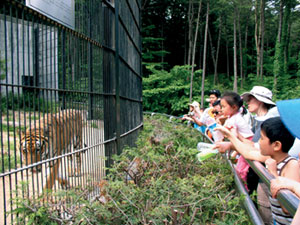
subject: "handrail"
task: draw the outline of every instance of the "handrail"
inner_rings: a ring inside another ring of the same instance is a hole
[[[237,189],[242,197],[244,195],[243,204],[247,212],[252,223],[255,224],[259,225],[263,224],[263,221],[253,202],[245,188],[240,178],[237,174],[231,162],[225,155],[226,154],[222,154],[223,157],[227,159],[226,160],[231,168],[232,171],[234,175],[234,178]],[[158,114],[156,115],[160,115],[168,117],[172,120],[172,118],[176,118],[180,119],[180,117],[176,117],[166,114],[158,113],[144,112],[144,114],[149,114],[152,116]],[[213,141],[205,134],[201,133],[203,137],[208,142],[213,143]]]
[[[277,198],[282,205],[290,214],[294,216],[297,210],[298,206],[300,202],[299,198],[292,192],[288,190],[279,190],[277,197]],[[275,178],[274,176],[270,174],[267,170],[260,162],[256,161],[247,160],[249,164],[251,167],[264,183],[269,187],[270,187],[270,181]]]
[[[288,190],[284,189],[283,190],[279,190],[277,197],[278,200],[290,214],[294,216],[300,203],[300,199],[292,192]],[[260,162],[256,161],[247,160],[247,161],[251,167],[263,182],[270,188],[270,181],[275,178],[274,176],[270,174],[267,170]],[[165,114],[159,113],[153,113],[156,114],[170,117],[179,118],[181,117],[177,117]],[[205,136],[209,142],[213,143],[209,137],[204,134],[203,133],[204,138]],[[233,171],[235,176],[236,176],[236,172],[234,171]],[[236,179],[236,186],[238,181]],[[226,159],[230,162],[231,164],[230,160]]]
[[[264,222],[261,217],[258,211],[253,202],[240,178],[236,172],[234,167],[231,161],[223,154],[223,157],[226,158],[228,164],[229,164],[234,175],[234,179],[235,181],[236,187],[241,195],[245,196],[245,198],[243,202],[243,204],[245,208],[248,213],[250,219],[253,225],[254,224],[264,224]]]

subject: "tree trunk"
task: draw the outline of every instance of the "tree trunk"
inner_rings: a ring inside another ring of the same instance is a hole
[[[275,48],[274,67],[274,72],[273,91],[273,95],[275,96],[277,92],[277,81],[279,74],[281,74],[283,71],[282,52],[282,48],[281,44],[282,40],[281,39],[282,33],[283,15],[283,9],[284,7],[283,0],[281,0],[280,3],[279,18],[278,31],[276,44]]]
[[[220,16],[219,30],[218,35],[217,48],[215,60],[214,73],[214,84],[215,86],[217,82],[218,84],[218,75],[217,71],[218,67],[219,51],[220,47],[221,34],[222,28],[222,16]]]
[[[229,80],[230,74],[230,69],[229,54],[229,46],[228,41],[227,34],[225,34],[226,38],[226,63],[227,67],[226,65],[227,69],[227,77]],[[226,33],[226,30],[225,31]]]
[[[188,65],[191,65],[191,60],[192,44],[193,44],[192,39],[193,23],[193,1],[191,0],[189,0],[188,17],[188,28],[189,26],[188,31]]]
[[[292,5],[292,0],[287,0],[284,12],[283,23],[282,38],[283,50],[282,48],[283,53],[284,65],[284,74],[287,74],[288,72],[288,66],[289,62],[288,57],[289,54],[288,51],[289,33],[290,17]]]
[[[234,50],[234,78],[233,89],[236,93],[237,91],[237,51],[236,36],[236,17],[234,17],[234,32],[233,36],[234,40],[234,48],[233,46]],[[235,11],[236,13],[236,10]]]
[[[281,41],[282,29],[283,13],[283,0],[281,0],[280,3],[279,18],[278,30],[277,39],[280,44]]]
[[[238,19],[237,23],[238,25],[239,41],[239,48],[240,64],[240,72],[241,84],[241,88],[243,88],[243,83],[244,79],[243,72],[243,60],[242,43],[242,39],[240,19],[240,9],[237,9],[237,15]]]
[[[264,43],[265,25],[265,0],[261,0],[260,15],[260,32],[261,36],[260,45],[261,43],[260,52],[260,78],[262,81],[263,77],[263,65],[264,47]]]
[[[204,107],[204,93],[205,81],[206,65],[206,60],[207,44],[208,29],[209,15],[209,0],[207,2],[206,23],[205,30],[204,40],[204,44],[203,61],[203,68],[202,77],[201,94],[201,107]]]
[[[260,42],[259,21],[258,17],[259,13],[259,0],[256,0],[255,9],[255,36],[256,52],[257,57],[256,68],[256,73],[258,78],[259,76],[259,72],[260,68],[259,70],[260,56]]]
[[[249,18],[248,18],[246,23],[245,32],[244,47],[244,55],[243,53],[244,59],[243,61],[244,65],[244,73],[243,73],[245,78],[246,78],[248,70],[247,72],[247,58],[248,48],[247,50],[248,46],[248,25],[249,27],[248,22]]]
[[[190,90],[190,96],[189,101],[192,102],[192,98],[193,84],[194,69],[195,67],[194,62],[195,64],[195,59],[196,47],[198,34],[200,18],[201,9],[202,5],[202,0],[199,1],[198,13],[197,17],[196,28],[195,33],[193,46],[192,53],[192,69],[191,73]]]
[[[208,34],[210,46],[212,58],[214,66],[215,69],[216,67],[216,62],[215,53],[215,49],[212,43],[212,40],[210,31],[208,28]],[[214,78],[214,86],[215,84],[215,76]]]

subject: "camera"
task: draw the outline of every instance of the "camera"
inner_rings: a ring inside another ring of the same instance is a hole
[[[195,113],[192,111],[193,112],[189,112],[188,115],[188,116],[192,117],[190,116],[194,116]]]

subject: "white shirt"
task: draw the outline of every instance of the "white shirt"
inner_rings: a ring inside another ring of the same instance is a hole
[[[252,132],[250,127],[249,125],[242,116],[240,112],[237,113],[230,117],[226,120],[224,126],[232,129],[232,131],[235,131],[237,136],[237,133],[241,135],[245,138],[248,138],[253,136],[253,132]]]
[[[214,109],[211,107],[206,109],[205,109],[201,116],[200,120],[199,121],[203,124],[207,126],[208,126],[215,122],[215,119],[208,114]]]

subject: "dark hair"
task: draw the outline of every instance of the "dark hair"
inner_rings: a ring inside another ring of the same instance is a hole
[[[221,105],[220,104],[220,100],[215,101],[212,105],[213,106]]]
[[[277,141],[281,142],[282,146],[282,151],[286,153],[290,150],[294,143],[295,138],[287,129],[284,125],[280,118],[281,117],[274,117],[266,120],[262,123],[261,127],[261,131],[265,133],[265,134],[269,139],[271,144],[272,143],[276,141]]]
[[[221,95],[221,92],[219,90],[215,89],[209,91],[209,95],[215,95],[218,99]]]
[[[276,105],[264,103],[265,108],[268,110],[269,110],[274,107],[276,106]]]
[[[225,92],[221,98],[222,99],[224,99],[231,107],[236,106],[237,106],[238,109],[243,106],[243,101],[241,97],[235,92]]]

